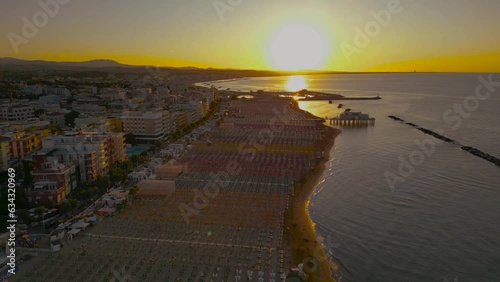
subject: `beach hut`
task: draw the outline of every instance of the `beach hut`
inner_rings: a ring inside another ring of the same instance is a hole
[[[72,229],[67,233],[68,235],[68,237],[73,238],[82,230],[79,229]]]
[[[51,247],[51,251],[54,252],[60,251],[61,247],[61,241],[59,240],[55,240],[57,241],[53,241],[50,243]]]
[[[84,230],[88,227],[89,223],[84,222],[81,220],[79,220],[79,221],[71,225],[71,229],[80,229],[82,231],[86,231]]]
[[[56,229],[51,232],[51,234],[50,241],[53,242],[60,240],[65,236],[65,230],[63,229]]]

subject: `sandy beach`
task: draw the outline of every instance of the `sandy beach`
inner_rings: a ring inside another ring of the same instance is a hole
[[[314,223],[310,218],[308,211],[308,206],[310,202],[310,196],[319,181],[329,157],[329,152],[334,144],[334,139],[341,132],[333,128],[327,127],[327,132],[323,146],[324,155],[322,159],[319,159],[314,169],[308,173],[304,182],[299,182],[295,184],[295,192],[290,211],[287,218],[287,230],[289,230],[289,245],[292,251],[292,265],[297,265],[304,262],[304,269],[308,276],[307,281],[335,281],[332,270],[336,270],[337,266],[333,262],[329,261],[325,255],[324,247],[318,242],[316,233],[314,227]]]

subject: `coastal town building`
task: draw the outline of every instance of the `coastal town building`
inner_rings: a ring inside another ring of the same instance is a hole
[[[6,137],[1,137],[0,135],[0,171],[7,171],[9,167],[8,164],[11,155],[9,141],[10,143],[10,138]]]
[[[124,101],[127,99],[126,94],[126,90],[121,88],[106,88],[100,90],[99,98],[104,101],[109,102],[120,100]]]
[[[40,145],[40,138],[35,134],[30,134],[23,132],[18,132],[13,134],[12,134],[11,138],[9,142],[10,148],[11,157],[20,159],[24,158],[34,150]]]
[[[203,115],[202,116],[202,111],[201,107],[198,109],[193,109],[188,111],[188,124],[190,124],[195,122],[201,119]]]
[[[42,87],[38,85],[33,86],[29,86],[25,85],[25,88],[21,89],[21,90],[19,94],[22,96],[38,96],[43,94],[43,87]]]
[[[3,121],[21,121],[29,119],[34,117],[34,112],[32,106],[26,103],[17,102],[15,103],[10,103],[4,104],[0,106],[0,120]]]
[[[81,93],[87,93],[96,94],[97,92],[97,88],[96,86],[88,85],[82,85],[77,88],[77,92],[78,91]]]
[[[189,116],[187,111],[177,111],[172,113],[172,127],[174,131],[178,131],[182,129],[188,125],[189,123]]]
[[[81,180],[84,181],[91,181],[96,179],[98,175],[106,175],[109,171],[110,165],[125,160],[125,150],[123,133],[108,133],[86,132],[71,132],[64,135],[56,136],[52,136],[43,140],[42,144],[43,150],[54,150],[52,154],[62,163],[72,162],[79,167]]]
[[[38,105],[34,106],[33,108],[36,110],[42,110],[46,113],[51,113],[56,112],[67,111],[69,110],[62,110],[60,104],[58,103],[48,103],[50,104]]]
[[[0,135],[5,135],[5,136],[9,135],[14,132],[14,130],[10,122],[3,122],[1,123],[0,124]]]
[[[13,130],[8,133],[11,133],[25,131],[32,128],[42,128],[50,125],[50,121],[46,120],[42,120],[39,118],[30,118],[30,119],[19,121],[8,122],[8,123],[12,129]]]
[[[40,106],[44,106],[50,104],[59,104],[61,101],[62,100],[60,96],[56,95],[46,95],[38,98],[38,103]]]
[[[71,93],[67,88],[61,87],[45,87],[42,89],[42,93],[45,95],[56,95],[62,97],[67,97],[71,95]]]
[[[32,187],[28,189],[27,194],[28,201],[36,203],[40,203],[53,202],[57,204],[66,198],[77,185],[76,170],[75,166],[72,162],[60,163],[57,159],[57,157],[52,156],[52,151],[41,150],[32,155],[33,163],[33,168],[32,173],[34,182]]]
[[[109,132],[123,132],[123,125],[122,120],[118,117],[108,117],[106,120],[109,130]]]
[[[105,118],[101,117],[97,117],[89,116],[85,114],[80,114],[79,117],[75,118],[74,122],[75,126],[75,128],[80,128],[88,126],[92,124],[98,124],[105,123]]]
[[[46,113],[45,117],[50,123],[51,124],[57,125],[61,127],[64,127],[65,125],[65,114],[60,112],[51,112],[47,114]]]
[[[47,96],[43,96],[39,97],[38,101],[32,104],[32,106],[35,111],[38,110],[43,110],[45,113],[60,112],[65,110],[61,110],[61,104],[62,100],[60,96],[56,95],[45,95]]]
[[[61,97],[59,98],[64,98],[68,97],[72,94],[71,93],[67,88],[61,87],[48,87],[37,85],[33,86],[27,86],[19,91],[19,96],[24,97],[29,97],[34,98],[45,95],[55,95]]]
[[[124,111],[124,112],[121,118],[123,125],[123,132],[133,134],[140,140],[144,140],[153,141],[160,140],[166,136],[170,131],[171,125],[169,112],[164,110],[155,110],[153,111],[148,111],[144,112],[138,111]]]
[[[72,110],[77,112],[81,114],[84,114],[90,116],[95,116],[99,117],[107,115],[106,114],[106,108],[103,106],[99,106],[97,103],[100,101],[96,101],[92,102],[90,101],[86,103],[84,102],[78,102],[76,101],[72,103]]]

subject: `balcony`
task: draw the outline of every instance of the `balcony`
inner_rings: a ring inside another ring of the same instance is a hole
[[[64,188],[64,186],[62,186],[58,185],[58,183],[54,181],[39,181],[34,183],[32,188],[28,191],[31,192],[54,192],[62,188]]]

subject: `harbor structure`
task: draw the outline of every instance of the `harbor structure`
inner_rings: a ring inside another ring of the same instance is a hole
[[[375,123],[375,118],[371,118],[368,114],[365,114],[361,112],[354,112],[350,110],[352,109],[346,109],[345,111],[338,116],[333,118],[330,118],[330,125],[353,126],[363,126],[374,125]]]

